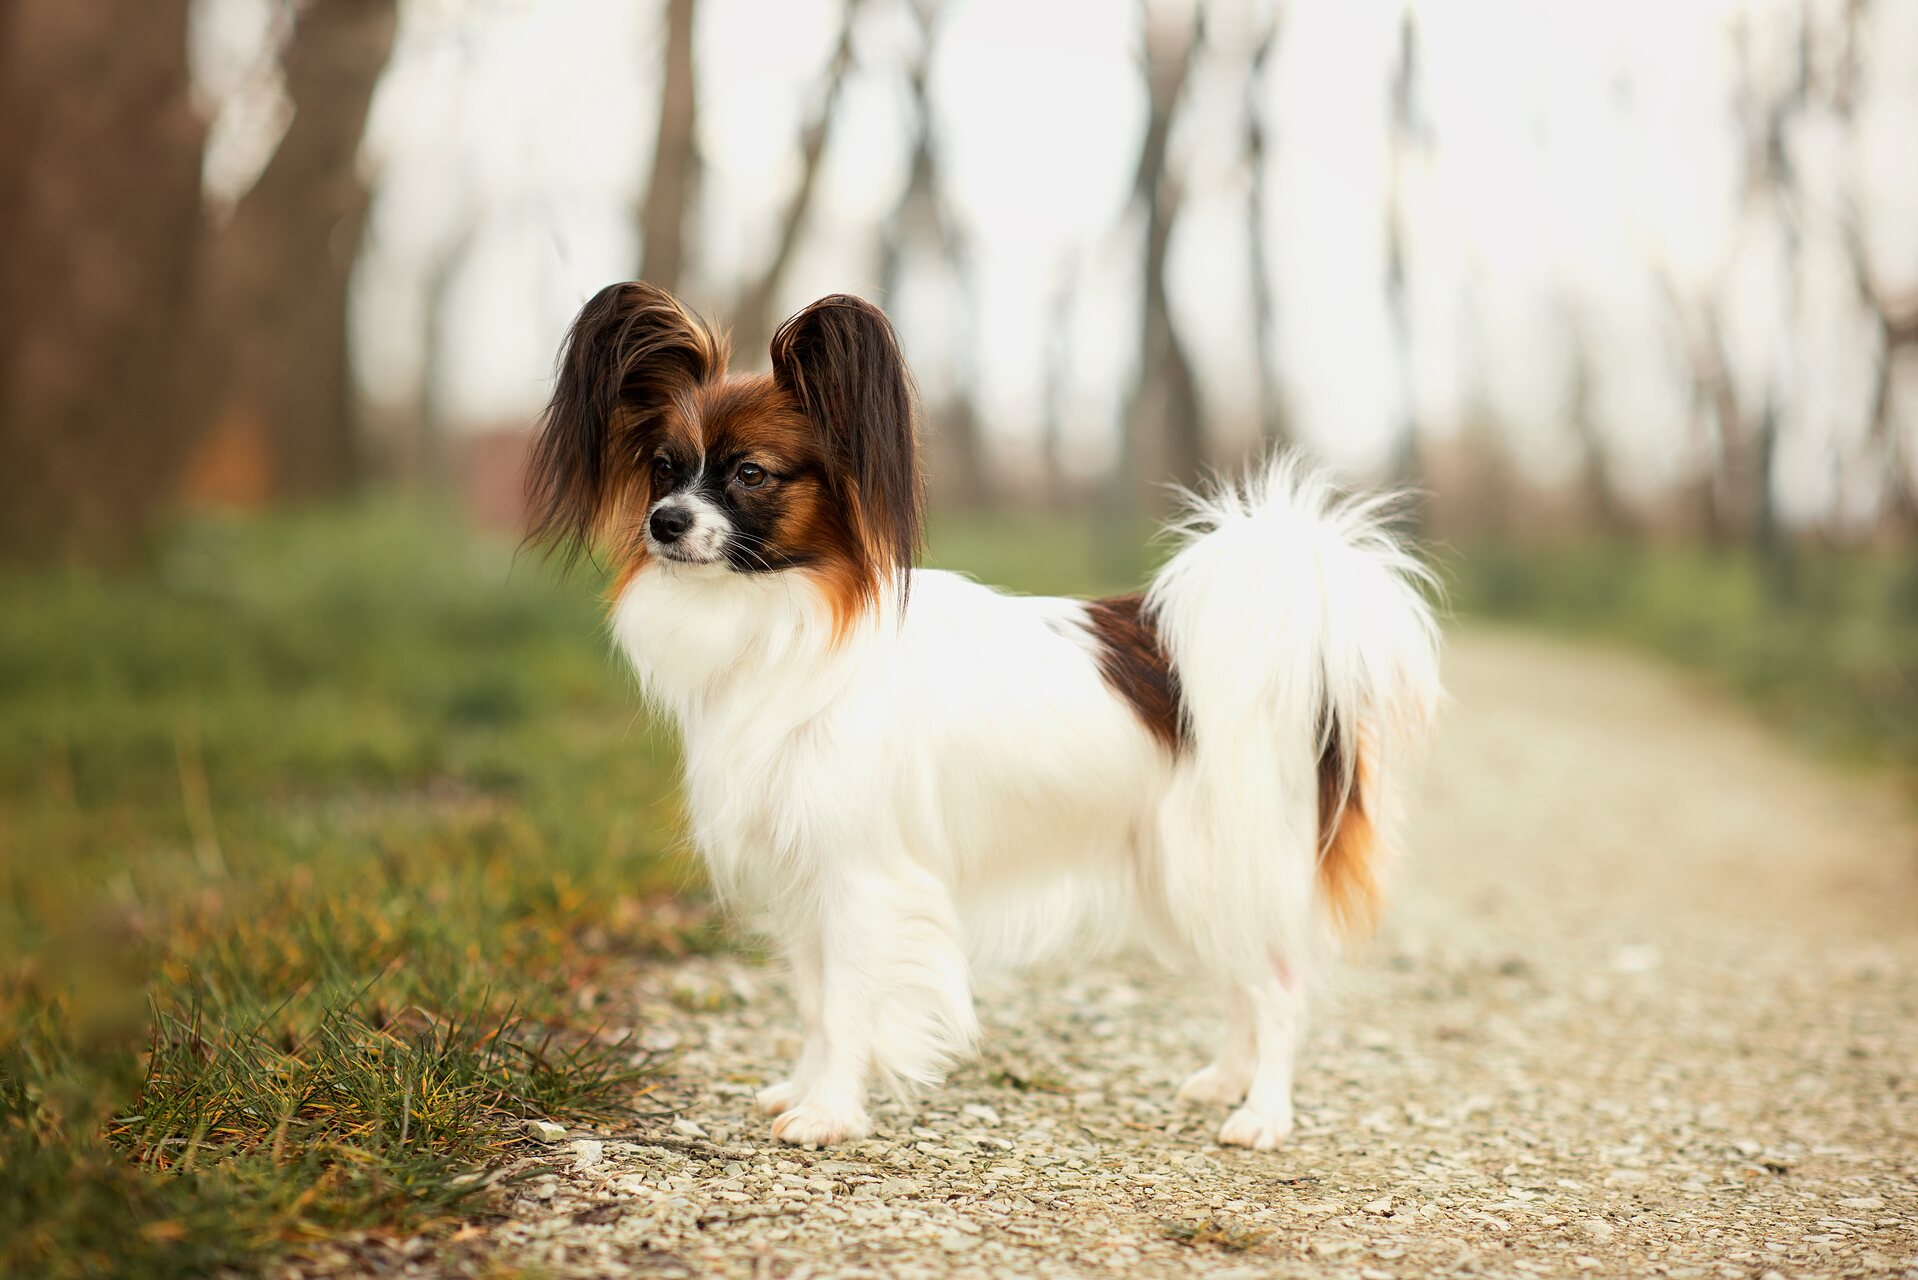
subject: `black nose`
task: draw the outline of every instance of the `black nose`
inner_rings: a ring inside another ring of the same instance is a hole
[[[649,520],[649,527],[653,538],[662,543],[673,543],[680,539],[693,525],[693,516],[682,506],[662,506],[652,513]]]

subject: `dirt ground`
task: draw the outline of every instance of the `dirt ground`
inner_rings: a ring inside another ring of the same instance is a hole
[[[633,1018],[651,1044],[676,1051],[664,1097],[685,1112],[618,1134],[581,1135],[550,1150],[561,1171],[524,1183],[503,1202],[510,1217],[462,1247],[558,1275],[1423,1277],[1459,1275],[1918,1276],[1918,823],[1892,789],[1811,763],[1691,680],[1633,658],[1497,633],[1455,638],[1446,663],[1453,694],[1388,926],[1320,1008],[1301,1061],[1298,1132],[1275,1154],[1221,1148],[1212,1139],[1223,1114],[1176,1104],[1172,1091],[1210,1047],[1215,1003],[1141,966],[1049,971],[983,993],[984,1055],[918,1107],[880,1106],[874,1139],[818,1152],[777,1146],[749,1098],[797,1048],[792,1010],[771,969],[714,958],[644,974]]]

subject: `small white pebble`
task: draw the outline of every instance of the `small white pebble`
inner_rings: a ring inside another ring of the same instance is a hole
[[[1384,1196],[1363,1206],[1363,1212],[1377,1216],[1386,1216],[1392,1214],[1393,1202],[1391,1196]]]
[[[1621,947],[1613,954],[1611,966],[1614,972],[1630,974],[1639,974],[1652,972],[1658,968],[1662,959],[1659,947],[1647,944],[1638,944]]]
[[[530,1119],[525,1122],[524,1129],[528,1136],[539,1142],[550,1145],[564,1141],[568,1134],[564,1126],[542,1119]]]

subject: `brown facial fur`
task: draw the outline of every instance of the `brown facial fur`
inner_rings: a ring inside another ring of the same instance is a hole
[[[630,555],[632,533],[625,520],[650,458],[647,446],[676,397],[722,374],[728,358],[727,343],[668,293],[639,281],[605,287],[582,307],[563,346],[554,393],[529,459],[526,484],[532,537],[571,555],[604,541]]]
[[[856,575],[840,584],[856,612],[872,600],[882,579],[892,581],[903,608],[909,591],[909,570],[921,544],[924,488],[916,456],[916,394],[891,324],[875,306],[850,295],[829,295],[788,319],[772,337],[771,352],[775,379],[814,426],[836,497],[844,504],[862,552]]]
[[[661,496],[653,461],[664,456],[674,467],[669,485],[698,482],[701,496],[723,507],[736,532],[723,553],[737,573],[798,571],[811,577],[827,602],[840,635],[878,601],[883,584],[894,584],[902,603],[920,536],[921,484],[915,457],[914,392],[892,328],[877,307],[846,295],[831,295],[787,320],[772,341],[773,374],[726,377],[726,342],[668,294],[640,282],[609,287],[586,304],[568,336],[555,393],[530,461],[528,483],[534,538],[571,552],[602,545],[618,564],[617,592],[648,563],[643,521]],[[766,483],[750,489],[728,483],[742,461],[766,469]]]
[[[735,377],[701,388],[688,397],[675,421],[671,447],[683,447],[708,470],[727,474],[744,461],[765,468],[769,477],[758,491],[728,493],[728,513],[737,528],[729,558],[741,572],[798,571],[810,576],[828,603],[836,633],[843,634],[876,599],[880,578],[857,518],[858,502],[830,463],[819,432],[788,391],[770,374]]]
[[[1099,668],[1108,685],[1128,702],[1144,726],[1167,750],[1178,751],[1190,734],[1181,705],[1177,675],[1146,610],[1142,593],[1086,601],[1087,622],[1097,643]]]

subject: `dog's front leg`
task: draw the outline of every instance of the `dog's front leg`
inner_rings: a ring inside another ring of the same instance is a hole
[[[865,1104],[870,1076],[876,1071],[896,1090],[937,1083],[953,1058],[969,1049],[977,1031],[957,917],[944,886],[924,871],[904,865],[839,869],[816,897],[810,938],[794,938],[793,960],[814,949],[819,961],[816,1005],[809,1009],[802,993],[802,1016],[807,1017],[807,1046],[792,1084],[793,1096],[774,1123],[775,1136],[789,1142],[822,1144],[866,1136],[872,1128]]]
[[[831,900],[834,895],[823,895],[816,914],[787,944],[805,1040],[793,1077],[764,1091],[759,1099],[762,1109],[775,1113],[774,1136],[793,1144],[825,1144],[864,1137],[871,1131],[865,1103],[871,1059],[873,1005],[878,998],[872,941],[861,923],[849,918],[844,903]]]
[[[788,966],[791,985],[800,1016],[804,1038],[800,1054],[789,1077],[761,1089],[755,1096],[755,1104],[764,1115],[779,1116],[791,1109],[805,1094],[820,1070],[826,1056],[822,1003],[822,967],[818,931],[811,930],[781,940],[780,949]]]

